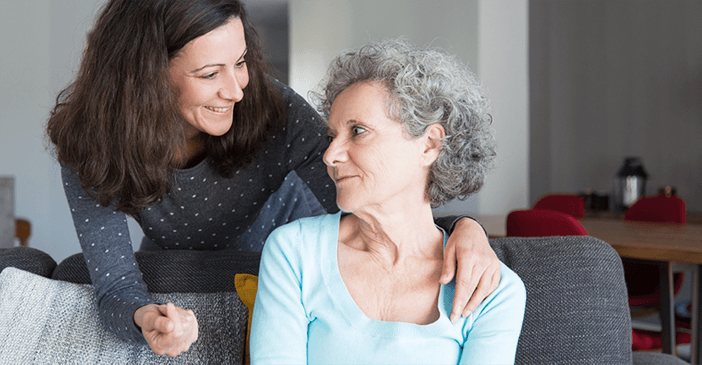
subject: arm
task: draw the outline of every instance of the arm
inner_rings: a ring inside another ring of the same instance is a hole
[[[85,260],[96,294],[101,320],[109,330],[122,339],[135,342],[148,342],[152,349],[159,354],[167,353],[172,356],[186,350],[197,338],[197,322],[192,312],[173,306],[175,311],[168,315],[163,305],[163,311],[153,310],[159,307],[152,299],[143,280],[134,255],[125,214],[116,210],[113,206],[101,207],[85,193],[77,176],[64,167],[62,171],[63,184]],[[162,351],[164,341],[178,342],[180,346],[168,345],[166,351]],[[142,318],[146,315],[146,324],[142,326]],[[170,335],[161,336],[157,329]],[[185,331],[177,331],[182,327]],[[176,333],[178,338],[172,338]]]
[[[133,315],[138,308],[153,303],[138,267],[134,255],[125,214],[116,210],[113,206],[107,207],[100,206],[86,194],[77,175],[64,166],[62,172],[63,185],[86,263],[97,298],[100,316],[106,327],[121,339],[136,342],[145,342],[143,335],[133,320]]]
[[[461,316],[465,317],[475,310],[481,302],[497,288],[500,280],[500,270],[501,264],[488,242],[486,231],[477,221],[470,217],[459,218],[456,222],[455,217],[436,218],[437,224],[441,223],[445,225],[455,222],[452,227],[443,227],[450,235],[444,253],[444,264],[440,280],[441,284],[448,284],[456,275],[456,293],[450,318],[454,322]]]
[[[467,335],[461,355],[460,364],[507,364],[514,363],[525,310],[526,298],[526,293],[524,285],[520,278],[505,265],[501,265],[501,281],[498,287],[477,309],[466,321],[464,331]]]
[[[299,226],[295,223],[277,229],[270,235],[264,246],[259,273],[258,288],[253,313],[250,344],[251,356],[251,362],[264,364],[268,363],[307,364],[307,334],[309,321],[302,303],[301,270],[300,254],[294,243],[299,236]]]

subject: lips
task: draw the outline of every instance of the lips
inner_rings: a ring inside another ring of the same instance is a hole
[[[355,176],[344,176],[340,177],[337,177],[335,178],[335,182],[338,183],[345,181],[354,177]]]
[[[205,106],[205,108],[216,113],[224,113],[228,112],[231,108],[231,106],[227,107],[217,107]]]

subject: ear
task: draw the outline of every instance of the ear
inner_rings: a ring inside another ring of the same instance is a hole
[[[443,144],[443,139],[445,136],[445,131],[442,125],[438,123],[435,123],[429,126],[422,137],[423,141],[422,148],[423,148],[422,155],[422,163],[426,166],[430,166],[437,159]]]

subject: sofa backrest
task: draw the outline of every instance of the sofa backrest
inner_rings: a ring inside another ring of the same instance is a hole
[[[566,363],[587,363],[600,364],[631,363],[631,323],[621,259],[610,245],[605,242],[590,236],[529,238],[513,237],[491,239],[491,244],[501,261],[518,274],[525,284],[527,295],[525,317],[516,355],[516,364]]]
[[[136,259],[148,289],[152,293],[202,293],[235,292],[234,277],[237,273],[244,273],[258,275],[261,254],[257,252],[247,252],[228,250],[217,251],[164,250],[158,251],[135,252]],[[82,284],[91,284],[90,277],[82,253],[77,253],[63,260],[52,273],[51,278],[59,280]]]
[[[523,279],[527,293],[526,312],[516,358],[517,364],[556,363],[628,363],[632,362],[631,345],[631,327],[621,260],[614,250],[605,242],[589,236],[523,238],[513,237],[492,239],[490,243],[500,259]],[[199,344],[203,348],[177,360],[187,361],[208,353],[215,354],[214,346],[221,341],[219,337],[222,326],[229,328],[231,338],[243,335],[246,309],[235,294],[234,277],[237,273],[257,274],[261,254],[229,251],[162,251],[135,253],[150,292],[156,293],[157,300],[192,301],[190,305],[183,302],[185,306],[201,306],[205,312],[197,315],[212,317],[207,327],[214,331],[211,339],[205,336]],[[81,253],[63,260],[53,271],[52,278],[73,283],[86,284],[91,282]],[[43,254],[15,250],[6,252],[3,256],[30,256],[46,261]],[[74,286],[60,287],[56,292],[77,291],[83,290]],[[238,350],[231,349],[217,356],[239,356]],[[226,309],[237,314],[215,313],[206,308]],[[230,316],[235,323],[222,323],[220,318]],[[61,296],[56,296],[56,302],[45,304],[60,307]],[[87,301],[92,300],[92,295],[77,295]],[[47,266],[56,265],[51,259]],[[243,343],[237,338],[236,345]],[[142,356],[152,356],[146,352]],[[216,298],[208,296],[211,292]]]
[[[0,272],[8,267],[13,267],[38,275],[45,277],[49,277],[56,267],[57,265],[54,259],[46,253],[37,249],[29,247],[19,246],[20,247],[6,248],[0,248]]]

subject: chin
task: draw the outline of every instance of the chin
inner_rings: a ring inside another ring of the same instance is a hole
[[[205,130],[205,133],[212,136],[218,137],[222,136],[228,132],[231,128],[232,124],[229,124],[229,126],[225,128],[216,128]]]
[[[336,202],[339,209],[345,213],[352,213],[358,208],[353,204],[343,199],[339,199],[337,196],[337,200]]]

